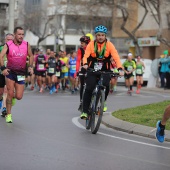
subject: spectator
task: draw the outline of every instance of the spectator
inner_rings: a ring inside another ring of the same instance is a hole
[[[160,69],[161,75],[161,87],[164,88],[170,88],[170,59],[168,50],[166,50],[162,53],[164,54],[164,58],[161,58],[160,60],[161,65],[162,63],[161,67],[161,71]],[[166,78],[166,82],[165,84],[165,80]]]
[[[161,79],[161,70],[162,64],[159,60],[158,70],[160,81]],[[163,88],[165,83],[162,83],[162,80],[161,83],[160,87]],[[160,59],[165,57],[164,56],[164,55],[160,55]],[[163,82],[164,82],[164,81],[163,80]]]

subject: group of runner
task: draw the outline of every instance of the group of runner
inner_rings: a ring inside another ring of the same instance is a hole
[[[70,88],[73,94],[78,85],[76,80],[79,79],[80,85],[80,107],[83,105],[81,112],[80,119],[88,119],[88,111],[93,90],[99,77],[93,74],[88,74],[85,76],[86,69],[98,67],[102,71],[108,71],[112,70],[117,72],[120,76],[124,75],[128,89],[128,92],[134,90],[132,89],[134,78],[134,71],[136,72],[137,82],[137,94],[143,82],[142,78],[144,65],[140,60],[140,56],[137,57],[137,61],[134,60],[131,53],[128,54],[128,58],[122,65],[117,51],[112,43],[106,39],[107,29],[105,26],[99,25],[94,30],[96,39],[90,42],[90,38],[86,36],[80,37],[81,46],[78,50],[78,52],[72,51],[67,57],[64,51],[59,51],[58,54],[51,50],[47,50],[47,54],[44,54],[42,49],[34,49],[33,54],[29,43],[23,40],[24,36],[24,31],[22,27],[16,27],[14,30],[14,34],[6,34],[5,39],[5,45],[0,48],[0,64],[1,68],[0,79],[0,110],[3,104],[2,116],[6,118],[6,123],[11,123],[13,122],[11,113],[12,107],[15,103],[16,99],[21,100],[24,92],[25,84],[31,84],[31,90],[33,90],[36,83],[39,87],[39,92],[42,93],[45,88],[50,88],[50,94],[58,91],[60,81],[61,82],[63,91],[67,88],[69,80],[71,84]],[[162,120],[157,122],[157,127],[156,136],[159,142],[163,142],[165,138],[164,132],[166,123],[170,116],[170,106],[168,106],[165,111]],[[110,80],[110,76],[106,74],[103,78],[103,84],[106,88],[105,93],[104,111],[107,110],[106,100],[109,93],[110,81],[114,87],[116,81]],[[86,88],[83,93],[84,82],[86,82]],[[81,102],[83,97],[83,103]]]
[[[132,53],[129,53],[127,59],[123,64],[123,69],[125,73],[124,75],[126,87],[128,87],[128,93],[133,92],[133,89],[134,77],[136,74],[137,87],[136,94],[139,94],[140,92],[140,90],[143,84],[143,77],[145,66],[143,62],[141,61],[141,57],[139,56],[137,56],[137,60],[134,59]]]
[[[34,70],[33,74],[31,74],[27,71],[26,76],[26,82],[25,87],[27,88],[28,84],[30,89],[30,90],[34,90],[34,86],[38,86],[40,94],[41,93],[46,89],[49,89],[51,95],[55,92],[57,93],[59,89],[64,90],[69,88],[71,90],[71,94],[78,90],[78,86],[79,80],[78,82],[76,68],[78,68],[78,58],[79,56],[76,51],[72,51],[68,54],[61,50],[57,53],[52,50],[48,49],[46,53],[45,52],[44,54],[42,49],[33,49],[34,61],[34,62],[33,66]],[[26,70],[27,70],[28,64],[27,65]]]

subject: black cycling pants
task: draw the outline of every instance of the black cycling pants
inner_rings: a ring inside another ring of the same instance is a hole
[[[98,81],[100,77],[100,76],[95,75],[92,73],[88,73],[86,79],[86,87],[84,96],[83,101],[83,111],[84,113],[88,113],[89,111],[90,102],[91,102],[92,93],[94,89],[95,88]],[[110,76],[109,74],[108,75],[104,75],[103,78],[103,84],[106,88],[105,95],[105,100],[106,100],[109,93]]]
[[[84,88],[85,79],[85,75],[81,75],[79,76],[80,82],[80,101],[82,101],[82,97]]]

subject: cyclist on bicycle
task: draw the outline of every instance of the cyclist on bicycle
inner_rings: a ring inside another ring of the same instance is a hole
[[[107,29],[105,26],[100,25],[95,28],[94,33],[95,31],[96,40],[90,42],[87,46],[83,59],[83,66],[86,70],[88,67],[93,69],[96,64],[100,65],[102,64],[101,72],[102,71],[110,71],[111,59],[112,58],[113,58],[117,66],[120,75],[123,75],[122,69],[122,65],[117,51],[112,43],[106,39]],[[87,119],[88,115],[89,107],[91,99],[92,93],[96,85],[98,78],[99,77],[92,73],[87,73],[86,83],[86,87],[83,99],[83,111],[80,117],[82,119]],[[105,95],[104,112],[105,111],[107,110],[106,101],[109,91],[110,75],[106,73],[103,77],[103,84],[106,88]]]
[[[80,105],[78,109],[79,110],[81,110],[82,104],[82,96],[84,87],[85,77],[85,72],[82,67],[83,65],[83,59],[85,51],[85,50],[87,46],[90,41],[90,38],[87,36],[82,36],[80,39],[81,47],[78,49],[77,56],[76,69],[75,78],[79,72],[80,86]]]

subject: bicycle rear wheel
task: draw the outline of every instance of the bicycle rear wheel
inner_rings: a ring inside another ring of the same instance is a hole
[[[104,104],[105,96],[104,90],[99,90],[95,98],[93,99],[95,99],[93,104],[93,108],[92,111],[93,109],[91,116],[91,130],[92,134],[96,134],[99,129],[102,119],[103,113]]]

